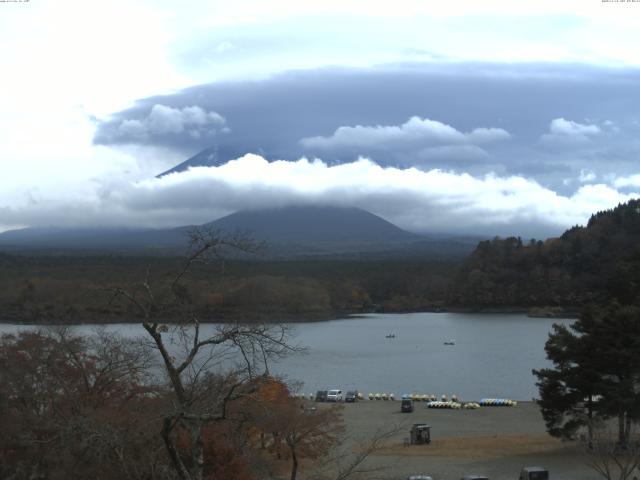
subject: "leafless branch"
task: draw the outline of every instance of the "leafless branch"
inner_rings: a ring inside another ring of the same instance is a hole
[[[591,443],[584,445],[584,460],[586,464],[603,478],[607,480],[626,480],[631,479],[633,475],[639,475],[640,459],[640,439],[636,438],[621,446],[616,436],[607,431],[602,427],[595,429],[595,434]]]
[[[338,452],[326,459],[323,465],[318,468],[319,473],[312,477],[313,480],[346,480],[356,478],[363,476],[368,479],[375,480],[386,478],[380,474],[388,469],[388,466],[373,466],[367,465],[367,460],[385,447],[388,441],[400,432],[406,430],[406,425],[402,424],[398,424],[379,429],[369,438],[362,440],[359,446],[354,449],[356,451],[344,452]],[[330,475],[322,472],[329,465],[334,473]]]

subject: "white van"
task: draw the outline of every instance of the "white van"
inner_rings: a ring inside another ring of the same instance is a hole
[[[339,402],[343,401],[343,395],[342,390],[337,389],[333,389],[328,391],[326,401],[329,402]]]

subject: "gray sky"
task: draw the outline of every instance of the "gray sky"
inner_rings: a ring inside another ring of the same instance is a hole
[[[547,237],[588,219],[590,214],[639,195],[640,57],[640,4],[607,4],[599,0],[518,2],[508,1],[402,1],[376,6],[368,2],[268,2],[190,2],[187,8],[168,1],[108,2],[0,4],[0,39],[7,48],[0,53],[6,87],[0,93],[0,159],[5,173],[0,194],[0,229],[32,225],[128,225],[165,226],[209,221],[239,209],[305,203],[360,206],[410,230]],[[159,178],[155,175],[212,146],[217,155],[213,162]]]

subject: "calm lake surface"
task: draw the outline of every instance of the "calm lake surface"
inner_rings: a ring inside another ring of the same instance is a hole
[[[287,378],[304,382],[303,392],[308,393],[327,388],[357,389],[365,393],[394,393],[398,398],[402,393],[441,394],[456,394],[464,400],[477,400],[483,397],[495,397],[528,400],[538,395],[531,369],[548,366],[544,351],[544,344],[553,323],[570,324],[571,320],[529,318],[522,314],[413,313],[409,314],[372,314],[325,322],[294,324],[295,336],[293,342],[308,348],[307,353],[289,357],[272,366],[272,371]],[[115,330],[125,337],[139,336],[144,332],[139,325],[117,324],[106,326],[108,330]],[[29,327],[0,323],[0,332],[12,332]],[[77,333],[91,333],[96,326],[85,325],[76,327]],[[450,340],[456,341],[454,346],[443,345]],[[387,339],[385,335],[394,333],[396,337]]]

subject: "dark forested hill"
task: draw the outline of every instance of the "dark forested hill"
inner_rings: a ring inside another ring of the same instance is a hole
[[[579,308],[586,303],[614,298],[626,303],[637,303],[640,280],[640,200],[632,200],[613,209],[594,214],[585,227],[574,227],[568,230],[560,237],[543,242],[532,240],[525,243],[519,238],[494,239],[481,242],[461,270],[450,295],[449,304],[478,307],[517,306],[554,306],[568,308]]]
[[[256,238],[271,242],[313,244],[322,243],[363,243],[414,242],[425,238],[401,229],[380,217],[361,209],[356,208],[317,206],[290,206],[292,207],[263,210],[240,211],[215,221],[211,225],[220,230],[232,231],[238,229],[251,231]]]
[[[237,212],[205,225],[224,233],[245,232],[253,239],[266,242],[265,258],[320,258],[324,257],[393,258],[397,257],[464,258],[472,252],[479,238],[446,236],[422,236],[405,231],[380,217],[361,209],[330,206],[292,206],[286,207]],[[28,228],[0,233],[0,249],[13,252],[24,250],[31,254],[35,249],[61,251],[72,256],[80,249],[100,254],[110,252],[149,255],[180,255],[187,249],[188,232],[192,226],[163,229],[118,228]]]

